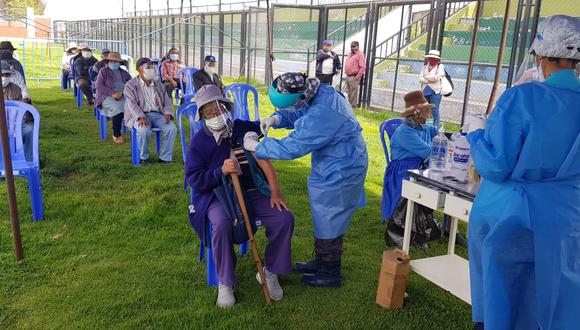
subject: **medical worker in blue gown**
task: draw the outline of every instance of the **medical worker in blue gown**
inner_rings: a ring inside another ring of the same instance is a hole
[[[286,73],[276,78],[269,90],[269,96],[273,105],[279,109],[270,117],[262,121],[262,130],[265,136],[270,127],[294,129],[289,136],[282,139],[266,138],[258,144],[256,134],[246,134],[244,145],[247,150],[255,150],[257,158],[286,160],[294,159],[310,154],[312,170],[308,179],[308,190],[314,227],[315,245],[315,258],[308,262],[296,264],[296,270],[303,273],[302,281],[307,285],[323,287],[342,285],[341,263],[343,236],[347,230],[356,208],[364,205],[364,182],[367,170],[368,160],[366,145],[361,133],[362,129],[345,97],[329,85],[320,83],[317,78],[308,78],[300,73]]]
[[[476,328],[497,329],[580,329],[580,81],[573,70],[580,59],[580,19],[564,16],[552,16],[540,23],[530,51],[532,61],[537,67],[539,79],[507,90],[498,101],[484,128],[473,131],[468,137],[475,166],[483,181],[474,203],[469,224],[469,260],[471,276],[472,308]],[[527,69],[524,64],[520,71]]]

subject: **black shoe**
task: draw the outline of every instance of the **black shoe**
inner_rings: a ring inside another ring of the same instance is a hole
[[[172,161],[167,161],[159,159],[159,163],[164,164],[171,164],[174,162]]]
[[[94,100],[89,100],[88,103],[90,106],[94,106]]]
[[[342,283],[341,270],[341,261],[329,262],[325,262],[321,260],[318,263],[318,268],[315,274],[303,274],[302,278],[302,282],[307,285],[315,287],[340,287]]]
[[[319,259],[315,258],[307,262],[297,262],[295,265],[295,270],[300,273],[305,274],[313,274],[317,272],[318,268],[318,260]]]
[[[141,159],[140,162],[140,164],[149,164],[149,159]]]
[[[335,276],[331,277],[323,276],[316,274],[302,274],[302,282],[308,286],[317,287],[340,287],[342,283],[342,279],[341,276]]]

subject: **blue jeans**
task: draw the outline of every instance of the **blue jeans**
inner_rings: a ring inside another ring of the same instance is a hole
[[[435,93],[428,95],[425,96],[427,100],[428,103],[435,105],[436,106],[432,109],[432,113],[434,122],[434,126],[438,128],[440,127],[440,105],[442,97],[442,95],[440,94],[433,94]]]
[[[31,162],[33,157],[33,132],[34,124],[33,122],[25,123],[23,121],[22,126],[22,137],[25,157],[26,161]]]
[[[173,152],[177,129],[175,125],[172,121],[165,124],[164,115],[158,112],[150,112],[144,114],[151,125],[144,127],[140,127],[138,122],[136,120],[134,127],[137,132],[137,138],[140,151],[140,160],[148,160],[150,156],[149,145],[151,134],[151,129],[156,128],[160,129],[161,135],[160,153],[159,158],[164,161],[173,161]]]

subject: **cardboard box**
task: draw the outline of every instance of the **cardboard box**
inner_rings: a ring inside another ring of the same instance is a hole
[[[410,266],[410,258],[406,253],[399,249],[394,249],[396,250],[384,251],[383,256],[376,298],[376,304],[384,308],[401,308],[403,305],[404,298]]]

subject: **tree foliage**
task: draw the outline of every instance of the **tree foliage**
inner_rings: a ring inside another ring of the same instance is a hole
[[[0,0],[0,7],[3,15],[8,16],[26,16],[26,8],[30,7],[34,8],[35,15],[43,15],[46,7],[46,0]]]

